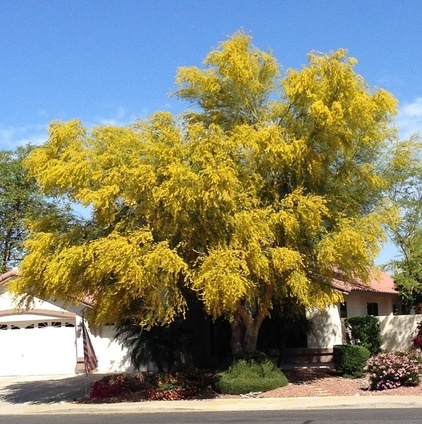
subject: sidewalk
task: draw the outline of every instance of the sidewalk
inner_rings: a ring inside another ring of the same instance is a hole
[[[77,376],[7,377],[0,377],[0,415],[84,414],[153,413],[167,413],[209,411],[286,410],[323,409],[403,408],[422,408],[422,396],[334,396],[319,397],[273,398],[214,399],[185,401],[154,401],[99,404],[80,404],[72,401],[85,395],[85,378],[82,374]],[[90,375],[89,383],[101,377],[101,375]]]
[[[398,397],[386,396],[368,397],[334,397],[254,399],[230,399],[183,401],[154,401],[130,403],[104,404],[75,404],[66,402],[51,404],[0,404],[0,415],[43,415],[66,414],[111,414],[128,413],[132,414],[145,413],[173,413],[182,412],[245,411],[270,410],[296,410],[329,409],[405,408],[422,408],[422,397],[416,396],[402,396]]]

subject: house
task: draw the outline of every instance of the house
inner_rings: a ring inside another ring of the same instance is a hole
[[[81,328],[83,312],[87,305],[82,303],[73,308],[69,308],[51,301],[36,299],[29,310],[20,310],[15,307],[14,300],[7,291],[7,282],[17,276],[17,270],[12,270],[0,276],[0,375],[21,375],[74,374],[83,371],[83,340]],[[375,274],[368,285],[360,284],[351,286],[338,281],[334,283],[336,288],[344,293],[344,303],[331,306],[324,311],[316,310],[306,310],[306,318],[309,323],[300,330],[299,325],[295,325],[294,330],[303,331],[303,337],[299,337],[303,346],[283,348],[284,362],[301,362],[309,360],[313,362],[327,362],[331,360],[333,346],[345,342],[345,331],[343,321],[345,317],[365,315],[375,315],[379,317],[384,349],[390,350],[408,347],[411,341],[411,336],[422,317],[418,315],[396,315],[400,310],[399,296],[395,289],[393,279],[386,273]],[[130,371],[131,367],[127,349],[119,341],[114,339],[115,329],[112,325],[88,330],[98,361],[97,373],[105,373]],[[203,357],[210,356],[207,360],[215,359],[218,355],[218,349],[229,344],[227,337],[218,337],[220,322],[214,323],[203,317],[199,319],[198,310],[193,321],[200,330],[201,338],[197,344],[203,346]],[[312,329],[306,334],[308,328]]]
[[[81,326],[83,311],[86,306],[81,303],[78,307],[69,309],[52,302],[35,299],[31,309],[27,310],[16,309],[14,300],[7,290],[7,282],[17,276],[17,270],[12,270],[0,276],[0,376],[13,375],[73,374],[84,371],[83,360],[83,342]],[[98,373],[104,373],[130,370],[130,362],[128,358],[127,351],[118,341],[114,340],[114,328],[110,326],[105,326],[88,332],[98,360]]]
[[[380,323],[382,344],[382,348],[386,350],[404,349],[410,347],[412,335],[422,318],[420,315],[408,314],[402,305],[392,277],[385,272],[373,273],[369,284],[359,284],[350,285],[340,281],[334,282],[334,286],[344,294],[344,303],[332,306],[323,311],[315,310],[307,311],[307,317],[312,324],[312,329],[308,336],[308,349],[332,351],[334,345],[345,343],[346,339],[344,319],[348,317],[370,315],[377,316]]]

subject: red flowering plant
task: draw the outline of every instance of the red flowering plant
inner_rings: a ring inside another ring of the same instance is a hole
[[[149,375],[145,375],[141,378],[135,374],[120,374],[108,375],[97,381],[92,383],[89,398],[98,401],[102,399],[111,402],[125,400],[171,400],[192,399],[205,388],[205,383],[202,374],[199,370],[187,370],[175,373],[157,373]]]
[[[413,347],[417,349],[422,349],[422,320],[417,326],[416,333],[413,339],[412,340]]]
[[[139,392],[143,388],[143,384],[137,376],[132,374],[115,374],[106,376],[99,380],[91,384],[90,399],[97,399],[124,398],[129,396],[133,393]]]

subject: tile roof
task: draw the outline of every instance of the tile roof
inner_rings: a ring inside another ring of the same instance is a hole
[[[390,275],[384,272],[373,272],[369,285],[362,282],[357,282],[353,285],[340,280],[335,280],[331,283],[335,288],[345,293],[349,293],[353,291],[371,292],[389,294],[399,294],[395,287],[394,280]],[[18,269],[13,269],[1,275],[0,276],[0,286],[18,275]],[[94,300],[92,296],[87,296],[80,302],[86,306],[91,307],[93,306]]]
[[[0,276],[0,285],[6,282],[11,279],[16,277],[18,274],[18,273],[17,269],[13,269],[1,275]]]
[[[10,280],[17,277],[18,275],[18,270],[15,268],[5,273],[0,275],[0,287],[5,284]],[[93,298],[92,296],[85,296],[84,299],[83,299],[78,302],[82,304],[85,306],[92,308],[94,303]]]
[[[385,272],[377,272],[373,271],[371,279],[368,284],[363,283],[358,281],[353,285],[339,280],[335,280],[332,285],[337,289],[346,293],[350,293],[352,291],[356,291],[371,292],[387,294],[398,294],[398,291],[396,290],[394,280],[391,275]]]

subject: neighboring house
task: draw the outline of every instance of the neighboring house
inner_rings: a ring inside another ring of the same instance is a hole
[[[333,285],[344,294],[344,303],[330,307],[325,311],[308,311],[307,316],[312,323],[312,330],[308,337],[308,349],[332,349],[333,345],[345,343],[346,339],[345,329],[343,321],[347,317],[371,315],[377,316],[380,322],[382,343],[382,348],[388,350],[410,347],[412,335],[422,317],[418,315],[409,315],[400,302],[399,295],[395,287],[393,278],[385,272],[374,274],[368,285],[364,284],[349,285],[338,281]]]
[[[6,289],[8,280],[16,277],[18,271],[12,270],[0,276],[0,375],[35,375],[58,374],[73,374],[84,371],[83,360],[83,341],[81,327],[83,309],[87,306],[81,303],[77,308],[70,309],[51,302],[35,299],[30,310],[17,310],[13,299]],[[101,373],[130,370],[130,365],[126,349],[118,342],[113,340],[114,328],[109,325],[89,332],[90,336],[98,361],[98,372]]]

